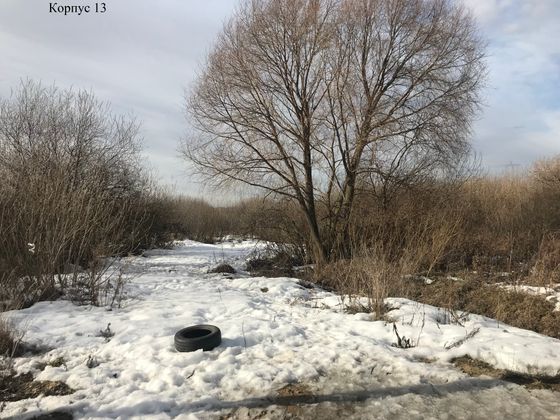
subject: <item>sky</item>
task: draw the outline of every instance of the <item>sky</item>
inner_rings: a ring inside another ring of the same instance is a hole
[[[203,186],[195,181],[177,152],[179,140],[188,129],[184,114],[184,92],[192,83],[224,22],[234,9],[237,0],[105,0],[106,12],[102,14],[64,15],[49,12],[49,2],[61,5],[95,5],[93,0],[64,0],[57,2],[46,0],[0,0],[0,97],[7,97],[23,77],[39,80],[44,84],[92,90],[100,100],[111,102],[114,112],[135,115],[142,124],[144,163],[162,183],[181,193],[203,195],[207,193]],[[560,26],[560,0],[463,0],[478,20],[481,32],[488,42],[488,80],[484,95],[484,109],[474,125],[472,144],[484,167],[491,172],[498,172],[513,167],[528,167],[534,160],[560,153]]]

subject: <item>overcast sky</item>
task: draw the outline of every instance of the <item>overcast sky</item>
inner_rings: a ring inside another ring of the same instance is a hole
[[[185,165],[177,156],[178,140],[187,128],[183,115],[183,90],[192,82],[203,59],[218,31],[235,6],[235,0],[106,0],[107,13],[68,16],[49,14],[49,0],[0,0],[0,96],[7,96],[23,77],[40,80],[45,84],[90,89],[101,99],[111,102],[114,110],[120,113],[134,113],[142,123],[146,165],[155,170],[164,184],[173,185],[181,192],[197,193],[200,189],[187,174]],[[536,159],[560,152],[560,0],[465,0],[480,22],[480,26],[489,43],[489,85],[485,93],[486,105],[480,118],[475,125],[473,144],[486,168],[492,171],[500,171],[511,163],[527,166]],[[64,0],[57,4],[94,4],[94,1]]]

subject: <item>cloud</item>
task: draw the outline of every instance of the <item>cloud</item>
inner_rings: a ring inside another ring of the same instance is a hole
[[[486,95],[486,106],[482,119],[475,124],[474,145],[491,171],[513,162],[527,166],[534,160],[547,155],[560,153],[560,131],[554,120],[560,113],[560,44],[555,40],[560,39],[560,2],[555,0],[467,0],[466,5],[471,8],[489,42],[489,85]]]
[[[464,3],[473,13],[478,19],[481,23],[485,24],[494,20],[510,6],[513,0],[465,0]]]

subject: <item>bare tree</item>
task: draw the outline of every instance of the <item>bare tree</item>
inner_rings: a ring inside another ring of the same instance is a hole
[[[359,183],[367,179],[414,176],[430,171],[467,153],[470,123],[478,108],[479,94],[484,75],[484,44],[477,34],[475,22],[459,3],[450,0],[253,0],[244,2],[223,29],[188,100],[187,108],[196,132],[186,137],[182,145],[183,155],[216,184],[238,181],[296,201],[306,217],[316,263],[348,253],[350,219]]]

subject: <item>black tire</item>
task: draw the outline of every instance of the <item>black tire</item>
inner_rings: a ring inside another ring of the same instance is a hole
[[[221,341],[221,332],[218,327],[211,325],[197,325],[189,327],[180,330],[175,334],[174,339],[175,348],[180,352],[190,352],[202,349],[205,351],[211,350],[220,345]]]

